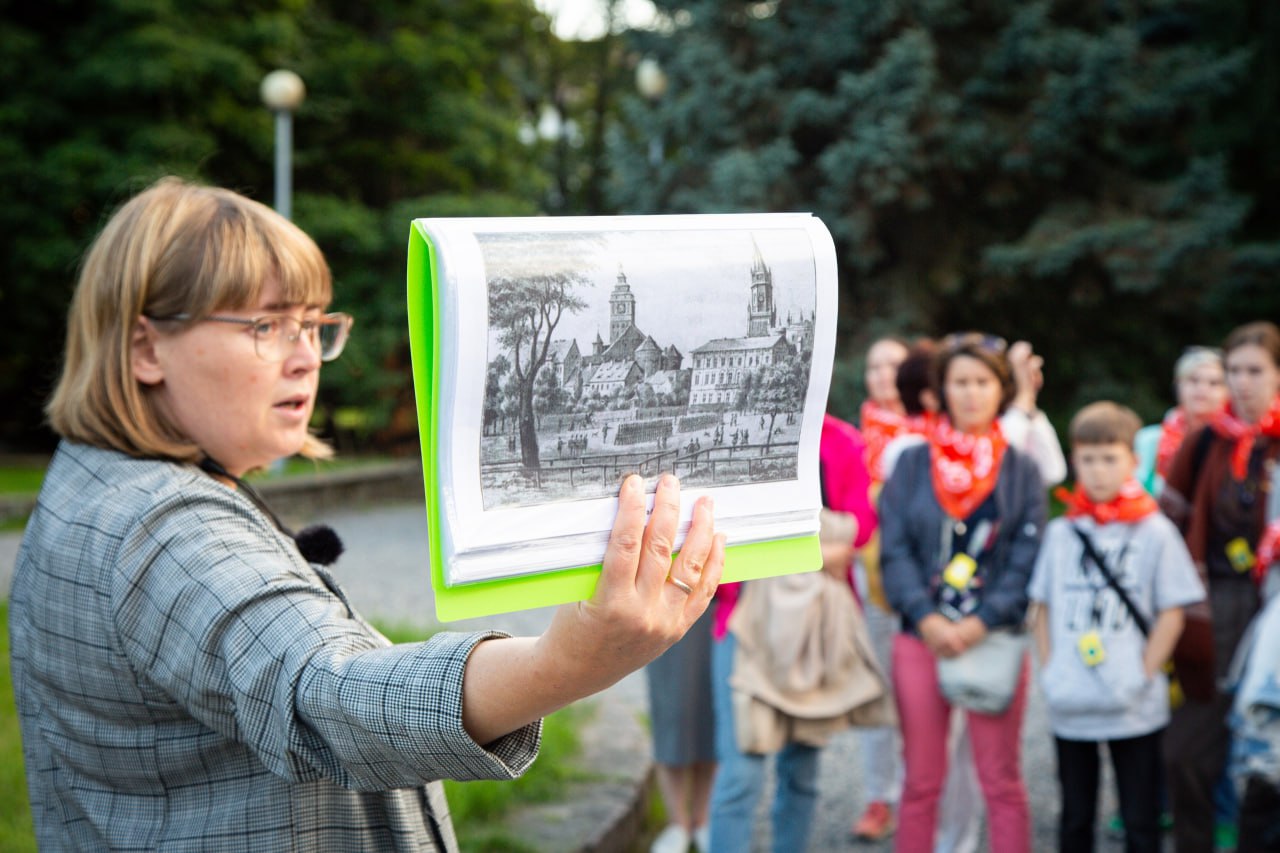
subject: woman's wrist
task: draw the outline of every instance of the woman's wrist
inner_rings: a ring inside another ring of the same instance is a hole
[[[1010,409],[1019,412],[1029,419],[1034,418],[1039,412],[1034,395],[1020,396],[1014,398],[1010,405]]]

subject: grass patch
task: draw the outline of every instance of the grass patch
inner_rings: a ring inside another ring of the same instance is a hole
[[[45,474],[45,466],[23,465],[11,465],[0,466],[0,494],[11,495],[35,495],[40,489]]]
[[[521,804],[553,802],[561,797],[570,783],[590,780],[590,775],[576,768],[572,761],[580,749],[578,731],[596,711],[595,706],[576,703],[545,718],[541,751],[533,767],[522,777],[511,782],[500,781],[446,782],[450,803],[450,810],[457,824],[472,823],[478,825],[500,818],[512,808]]]
[[[0,850],[24,853],[37,851],[31,820],[26,788],[18,718],[14,702],[11,677],[7,617],[7,601],[0,601]]]
[[[356,469],[384,464],[393,460],[389,456],[358,456],[340,457],[330,460],[314,460],[299,456],[293,456],[284,460],[283,464],[278,471],[269,469],[252,472],[246,479],[255,482],[274,479]]]
[[[560,801],[568,796],[571,783],[590,781],[590,774],[577,768],[573,760],[580,750],[579,729],[597,710],[596,706],[577,703],[551,715],[544,720],[542,747],[536,762],[523,777],[512,781],[490,781],[456,782],[448,779],[444,783],[461,849],[465,853],[528,853],[532,848],[512,835],[519,827],[504,827],[504,819],[522,805]]]
[[[387,623],[377,620],[373,620],[374,627],[394,644],[398,644],[425,641],[436,631],[409,624],[395,623]]]
[[[21,515],[0,521],[0,533],[19,532],[25,529],[26,524],[29,519],[29,515]]]
[[[530,853],[531,848],[517,837],[518,828],[502,829],[501,818],[522,804],[553,802],[565,797],[569,783],[587,780],[589,775],[577,769],[572,761],[579,751],[578,729],[597,709],[579,703],[546,718],[541,753],[531,770],[515,782],[483,781],[461,783],[445,781],[452,816],[462,849],[468,853]],[[12,692],[6,601],[0,600],[0,851],[7,853],[35,853],[36,849],[26,791],[18,720]],[[396,644],[426,640],[433,631],[412,625],[378,624],[378,629]]]

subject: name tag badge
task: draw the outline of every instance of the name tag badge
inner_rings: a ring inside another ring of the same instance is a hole
[[[1088,631],[1080,637],[1078,643],[1078,650],[1082,660],[1086,666],[1097,666],[1105,660],[1106,656],[1105,649],[1099,634],[1095,631]]]
[[[964,590],[968,585],[976,572],[977,564],[973,558],[966,554],[961,553],[955,555],[944,570],[943,579],[945,583],[957,590]]]
[[[1252,548],[1247,540],[1241,536],[1229,541],[1225,547],[1225,552],[1232,567],[1239,573],[1246,573],[1253,569],[1256,559]]]

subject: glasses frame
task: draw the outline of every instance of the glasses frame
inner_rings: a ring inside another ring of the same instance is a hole
[[[315,346],[322,363],[336,360],[345,348],[354,319],[351,315],[341,312],[326,313],[317,317],[300,319],[292,315],[283,313],[270,313],[248,318],[223,315],[209,315],[198,319],[184,312],[160,317],[148,317],[155,322],[203,322],[210,321],[254,327],[266,322],[280,320],[296,324],[297,330],[292,333],[285,332],[289,345],[295,346],[309,327],[316,330]],[[319,335],[319,328],[326,325],[338,326],[338,332],[332,352],[325,354]],[[288,352],[278,358],[264,356],[261,347],[263,341],[255,332],[252,336],[256,356],[267,363],[274,364],[281,363],[288,359]]]

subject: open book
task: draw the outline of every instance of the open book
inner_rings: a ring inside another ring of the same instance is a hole
[[[592,591],[616,509],[616,489],[626,473],[639,472],[653,489],[661,472],[674,472],[682,482],[681,543],[697,495],[714,494],[717,529],[729,534],[725,581],[818,568],[818,443],[833,359],[837,292],[834,248],[825,226],[807,213],[555,218],[418,219],[411,226],[407,290],[412,354],[426,486],[433,585],[440,619],[454,619],[584,599]]]

